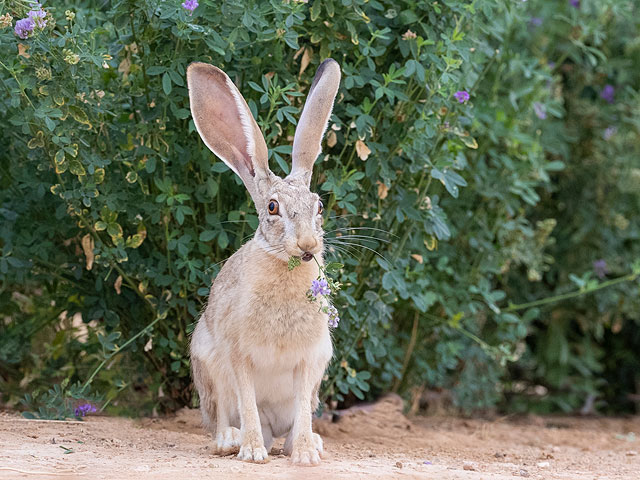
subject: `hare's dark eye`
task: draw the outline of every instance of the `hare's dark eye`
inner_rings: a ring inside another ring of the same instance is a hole
[[[279,205],[277,201],[275,200],[271,200],[268,205],[268,210],[269,214],[274,215],[278,214],[279,210]]]
[[[318,214],[322,214],[324,209],[323,203],[320,199],[318,202]]]

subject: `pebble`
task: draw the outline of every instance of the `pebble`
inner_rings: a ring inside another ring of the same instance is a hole
[[[463,464],[463,470],[472,471],[476,471],[476,465],[470,462],[467,462]]]
[[[627,451],[626,454],[628,456],[637,456],[638,454],[638,452],[634,450],[629,450],[631,451]]]
[[[541,468],[545,468],[550,466],[550,462],[546,461],[542,461],[544,462],[539,462],[538,461],[537,466]]]
[[[520,469],[519,471],[513,473],[514,476],[529,477],[530,475],[528,471],[524,469]]]
[[[403,467],[403,464],[402,463],[398,461],[398,462],[395,463],[395,466],[400,469],[404,468]]]

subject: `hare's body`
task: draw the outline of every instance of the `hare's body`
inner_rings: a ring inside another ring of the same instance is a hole
[[[291,172],[284,180],[269,170],[267,145],[245,101],[229,77],[215,66],[193,63],[187,72],[192,115],[196,127],[206,145],[242,179],[257,208],[259,223],[255,236],[227,261],[211,288],[209,301],[193,333],[191,351],[193,377],[199,394],[204,424],[214,433],[218,449],[224,451],[239,448],[239,459],[264,462],[274,437],[286,436],[285,449],[295,463],[319,463],[323,442],[312,430],[311,419],[318,402],[318,389],[332,352],[327,313],[329,306],[324,297],[311,303],[307,296],[313,280],[319,278],[323,247],[322,206],[319,196],[309,190],[313,165],[320,152],[321,139],[327,125],[340,80],[340,69],[335,61],[328,59],[319,66],[294,136]],[[303,262],[291,271],[287,264],[290,257],[297,257]]]
[[[317,405],[317,388],[332,354],[332,347],[326,314],[319,311],[318,305],[307,300],[305,287],[318,277],[318,266],[313,262],[305,263],[291,271],[281,259],[268,255],[252,239],[228,260],[220,272],[210,291],[209,301],[195,329],[191,349],[195,383],[201,395],[201,407],[205,424],[218,438],[221,450],[241,446],[225,440],[223,428],[231,427],[240,428],[240,415],[236,398],[218,400],[222,396],[234,396],[234,374],[229,358],[252,363],[251,375],[266,449],[270,448],[272,438],[285,436],[292,428],[295,416],[295,369],[303,362],[316,366],[310,380],[315,385],[309,408],[312,413]],[[233,285],[242,285],[242,290],[234,289]],[[274,285],[278,285],[278,293],[274,296]],[[221,413],[223,425],[217,424]]]

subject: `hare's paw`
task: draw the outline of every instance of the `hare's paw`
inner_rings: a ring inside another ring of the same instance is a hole
[[[268,459],[268,454],[266,448],[265,449],[260,433],[252,435],[252,434],[245,435],[238,456],[238,458],[244,461],[255,462],[266,462]]]
[[[320,435],[315,433],[312,434],[312,439],[314,446],[319,454],[321,457],[324,451],[323,448],[323,441]]]
[[[216,437],[216,441],[218,453],[227,453],[238,450],[241,444],[241,435],[240,430],[234,427],[227,427],[227,428],[217,433]]]
[[[309,465],[315,465],[320,463],[320,452],[322,448],[322,441],[318,435],[314,435],[312,442],[300,442],[294,445],[291,455],[291,460],[294,464]],[[319,439],[320,445],[316,444]]]

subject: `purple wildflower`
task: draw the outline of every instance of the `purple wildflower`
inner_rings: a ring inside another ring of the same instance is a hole
[[[197,0],[186,0],[181,4],[183,8],[189,12],[189,15],[192,15],[194,10],[199,6],[199,4]]]
[[[35,27],[35,24],[32,19],[28,17],[17,21],[14,29],[15,33],[19,38],[23,39],[27,39],[32,33]]]
[[[327,313],[329,317],[328,322],[330,327],[335,329],[338,325],[340,320],[339,315],[337,309],[333,306],[329,306],[327,310]]]
[[[543,19],[539,17],[531,17],[530,22],[532,26],[537,27],[541,26],[543,23]]]
[[[607,262],[603,259],[599,259],[599,260],[593,262],[593,268],[595,273],[598,277],[601,280],[605,278],[608,272]]]
[[[319,280],[313,280],[311,287],[311,293],[313,297],[317,297],[323,295],[330,295],[331,291],[325,278]]]
[[[95,406],[94,406],[89,403],[84,403],[86,404],[82,404],[75,408],[74,413],[76,417],[83,417],[87,414],[90,413],[94,413],[97,411]]]
[[[604,87],[600,94],[600,97],[606,101],[611,104],[614,103],[615,89],[612,85],[608,84],[604,86]]]
[[[545,105],[539,102],[535,102],[533,105],[534,111],[536,115],[538,118],[543,120],[547,118],[546,108]]]
[[[580,0],[569,0],[569,4],[573,7],[579,9],[580,7]]]
[[[610,126],[606,128],[603,134],[603,138],[607,141],[611,139],[615,134],[617,132],[617,128],[614,126]]]
[[[39,10],[31,10],[28,14],[28,18],[31,19],[34,25],[41,29],[47,26],[47,22],[45,19],[46,15],[45,11],[41,10],[41,5],[37,3],[36,7]]]
[[[459,102],[460,103],[464,103],[469,100],[470,96],[468,92],[463,90],[464,91],[457,91],[454,95],[454,96]]]

